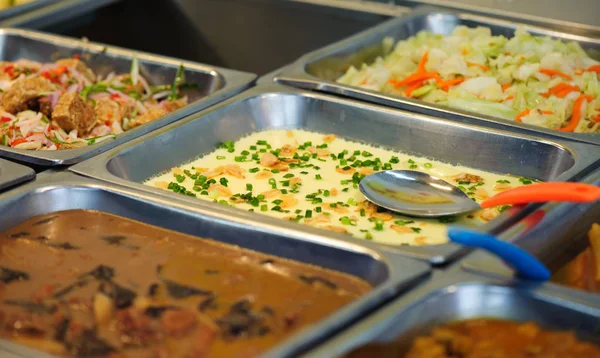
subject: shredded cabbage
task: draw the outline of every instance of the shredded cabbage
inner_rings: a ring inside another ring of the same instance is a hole
[[[359,68],[351,67],[337,82],[401,96],[408,96],[427,101],[510,120],[517,120],[526,124],[575,132],[591,133],[600,131],[600,63],[588,56],[578,43],[533,36],[521,28],[517,29],[513,37],[493,36],[490,28],[458,26],[447,36],[421,31],[414,36],[396,43],[392,50],[385,50],[388,54],[375,60],[373,64],[364,64]],[[386,37],[383,47],[387,49],[393,48],[390,39]],[[576,103],[580,104],[580,110],[574,111]]]

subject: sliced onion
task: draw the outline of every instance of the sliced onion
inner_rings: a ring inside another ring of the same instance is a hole
[[[171,91],[167,90],[165,91],[159,92],[153,95],[152,98],[156,100],[158,100],[166,97],[170,95]]]
[[[145,78],[141,75],[139,75],[138,78],[140,82],[143,86],[145,91],[148,95],[152,93],[149,85]]]
[[[72,84],[67,88],[66,93],[78,93],[79,91],[79,84]]]

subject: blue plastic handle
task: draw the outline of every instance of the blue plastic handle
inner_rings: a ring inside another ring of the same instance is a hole
[[[481,248],[499,257],[515,270],[520,277],[527,279],[539,281],[545,281],[549,280],[551,276],[551,272],[545,265],[532,255],[516,246],[506,242],[502,241],[491,235],[455,227],[448,228],[448,235],[451,241],[466,246]]]

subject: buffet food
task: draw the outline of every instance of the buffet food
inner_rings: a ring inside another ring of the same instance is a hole
[[[358,184],[365,176],[380,170],[397,169],[420,170],[441,178],[456,185],[474,200],[481,201],[501,191],[532,183],[532,179],[501,175],[416,157],[362,143],[348,141],[334,136],[299,130],[272,130],[252,134],[234,142],[223,143],[219,149],[198,159],[146,181],[147,185],[268,215],[332,231],[351,234],[357,237],[393,245],[433,245],[447,242],[446,225],[450,223],[471,226],[479,226],[491,220],[505,210],[506,206],[487,209],[460,217],[446,217],[439,219],[425,219],[404,216],[387,211],[367,201],[358,189]],[[435,200],[424,196],[421,200]]]
[[[53,63],[41,63],[23,59],[13,62],[0,62],[0,144],[18,149],[33,150],[46,150],[69,149],[83,147],[111,139],[124,132],[149,122],[187,105],[187,97],[180,96],[180,90],[185,84],[184,68],[181,64],[172,85],[151,86],[141,73],[138,59],[133,59],[130,73],[111,73],[104,77],[98,76],[79,57],[60,59]]]
[[[458,25],[448,36],[423,31],[394,45],[391,38],[384,39],[384,46],[393,49],[387,56],[377,58],[372,64],[364,64],[359,68],[351,67],[336,82],[376,91],[423,100],[464,110],[557,130],[565,132],[586,133],[600,133],[600,63],[588,56],[578,43],[533,36],[519,28],[513,37],[493,36],[490,28],[484,27],[470,28]]]
[[[588,240],[589,246],[574,259],[554,274],[552,281],[571,287],[600,294],[600,225],[594,223],[588,234]]]
[[[370,284],[350,275],[205,239],[201,239],[101,212],[74,210],[34,217],[0,234],[0,337],[40,350],[66,357],[237,357],[256,356],[299,330],[316,322],[371,290]]]
[[[481,318],[448,323],[435,328],[429,335],[416,338],[407,353],[403,352],[403,346],[398,342],[387,344],[375,344],[364,346],[346,356],[350,358],[368,357],[389,358],[420,358],[487,357],[502,358],[525,357],[595,357],[600,356],[600,347],[581,341],[571,332],[562,332],[546,330],[531,322],[524,323],[494,319]]]

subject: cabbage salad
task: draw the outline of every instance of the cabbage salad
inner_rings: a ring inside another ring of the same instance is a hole
[[[423,31],[406,40],[400,41],[393,47],[393,40],[389,38],[384,39],[384,47],[393,48],[389,55],[377,58],[372,65],[363,64],[360,69],[351,66],[337,82],[376,91],[423,100],[464,110],[566,132],[587,133],[596,133],[600,131],[600,118],[599,85],[600,62],[590,58],[578,43],[533,36],[522,29],[517,29],[514,38],[508,39],[503,36],[493,36],[489,27],[470,28],[458,25],[449,36]]]

